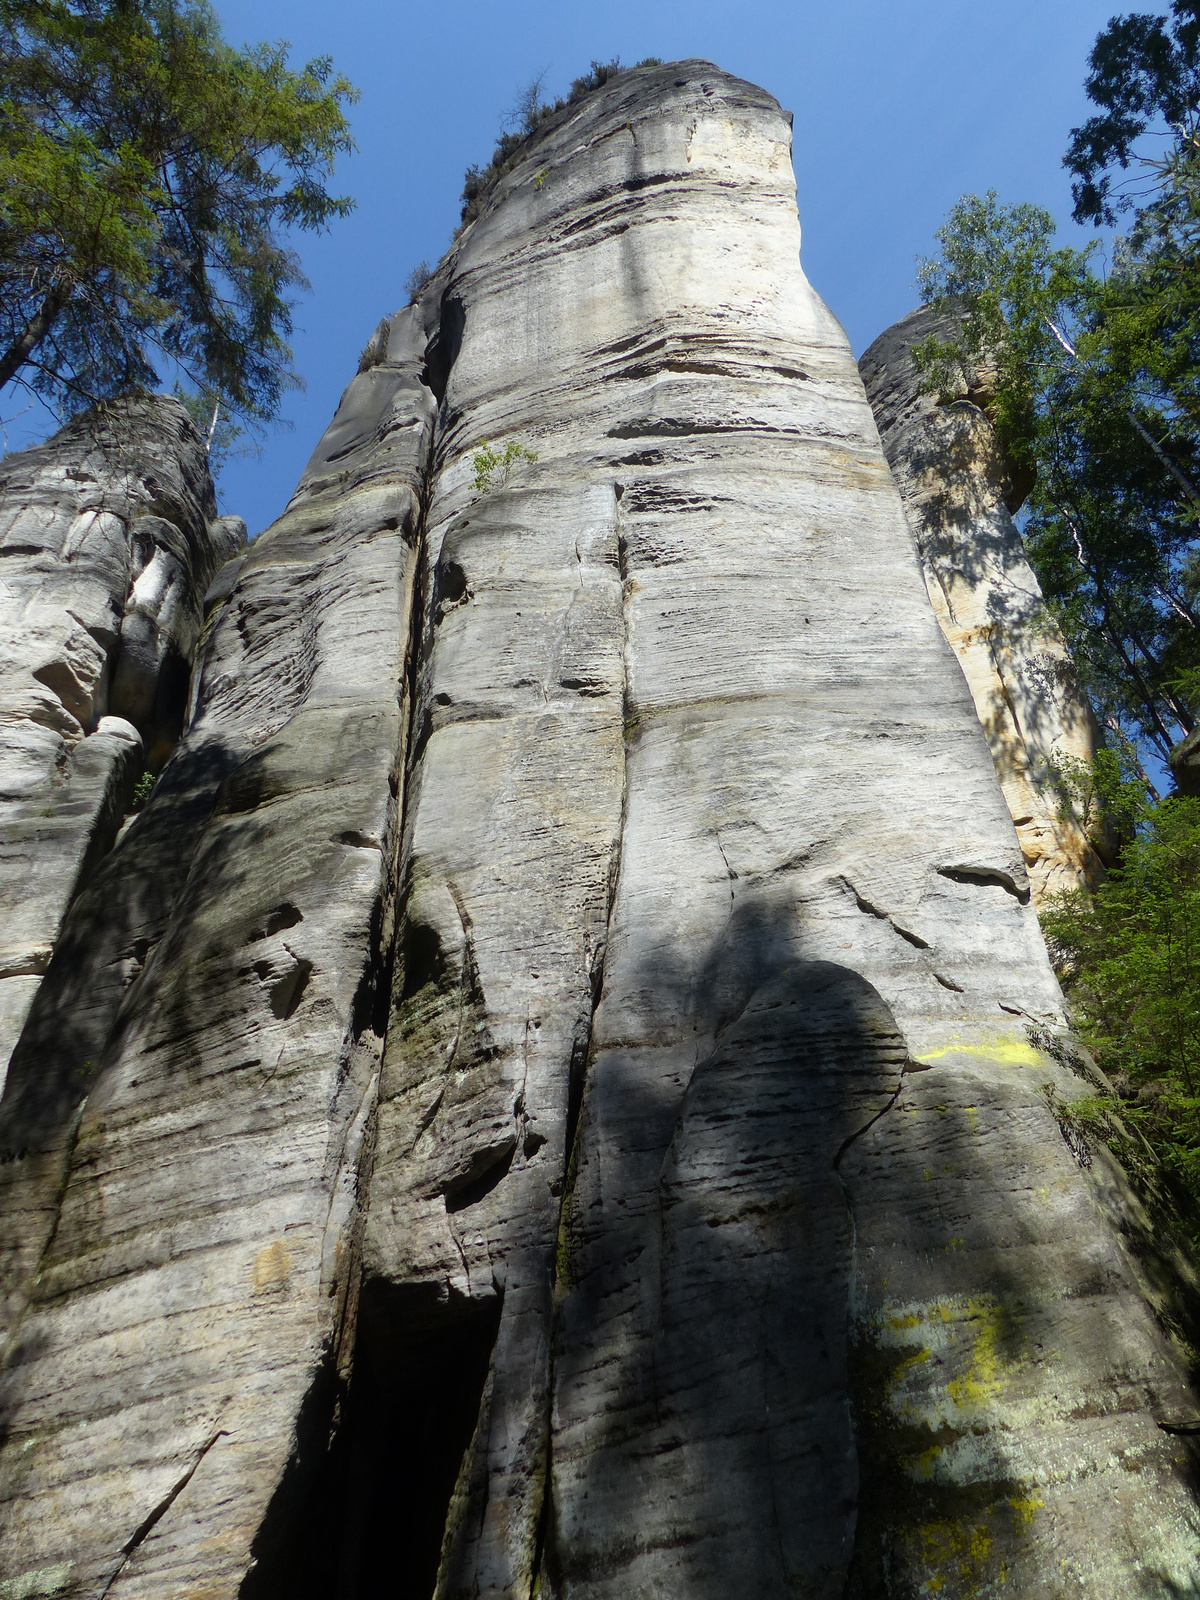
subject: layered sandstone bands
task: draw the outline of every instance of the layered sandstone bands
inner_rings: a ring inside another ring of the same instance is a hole
[[[964,676],[932,612],[905,516],[843,333],[802,277],[787,118],[764,92],[694,60],[623,75],[547,124],[413,306],[379,329],[287,513],[220,584],[184,739],[148,806],[71,911],[3,1102],[13,1246],[0,1549],[28,1595],[477,1596],[980,1595],[1173,1595],[1200,1576],[1186,1434],[1196,1406],[1136,1248],[1145,1223],[1106,1152],[1067,1147],[1052,1108],[1085,1087],[1027,1042],[1026,1023],[1062,1020],[1017,839]],[[535,452],[480,491],[474,457],[486,440]],[[49,1099],[34,1062],[56,1061]]]
[[[1057,625],[1045,602],[1012,517],[1025,493],[1016,488],[984,409],[988,396],[988,374],[962,373],[960,391],[949,399],[926,392],[912,352],[926,338],[954,334],[951,315],[920,308],[882,334],[862,357],[860,368],[917,547],[933,609],[967,679],[1028,867],[1035,905],[1054,894],[1094,886],[1104,869],[1097,848],[1106,849],[1098,821],[1077,816],[1069,784],[1096,755],[1097,726]]]
[[[110,845],[145,766],[157,773],[179,734],[185,713],[189,670],[202,625],[202,598],[216,571],[246,537],[239,518],[218,518],[202,440],[179,403],[159,396],[149,401],[117,403],[77,420],[41,447],[5,457],[0,473],[0,1085],[73,895]]]

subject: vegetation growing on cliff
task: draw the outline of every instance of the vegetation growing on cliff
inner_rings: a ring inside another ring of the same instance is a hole
[[[613,78],[631,70],[615,57],[608,62],[592,61],[588,72],[572,81],[567,96],[548,101],[542,98],[544,74],[533,80],[521,93],[515,107],[505,118],[506,126],[499,136],[487,167],[472,165],[466,170],[462,195],[461,225],[466,225],[480,214],[489,196],[502,177],[515,166],[529,141],[550,118],[591,93]],[[635,68],[661,65],[659,58],[648,57],[636,62]]]
[[[354,204],[326,190],[336,157],[353,147],[343,109],[356,94],[324,57],[293,70],[285,46],[262,44],[241,52],[227,46],[208,0],[0,0],[0,385],[15,379],[67,414],[115,394],[151,387],[176,373],[213,404],[247,419],[275,416],[283,390],[297,381],[290,365],[291,295],[306,282],[285,236],[288,229],[319,230]]]

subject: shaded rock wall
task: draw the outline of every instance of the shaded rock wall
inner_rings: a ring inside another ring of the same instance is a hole
[[[692,60],[622,76],[549,122],[413,306],[378,328],[287,512],[218,583],[184,737],[148,805],[71,909],[0,1102],[9,1301],[0,1459],[0,1554],[23,1595],[314,1597],[889,1595],[1171,1596],[1200,1582],[1200,1540],[1186,1431],[1198,1414],[1143,1257],[1144,1219],[1107,1154],[1066,1143],[1054,1107],[1085,1087],[1027,1041],[1026,1020],[1062,1021],[1019,847],[964,678],[931,610],[904,516],[845,337],[800,272],[788,120],[768,94]],[[509,439],[537,454],[479,487],[475,453]]]
[[[145,763],[159,769],[183,727],[190,665],[202,623],[202,598],[216,570],[246,537],[240,519],[218,518],[203,442],[179,402],[157,397],[81,417],[38,448],[6,456],[0,469],[0,1086],[73,894],[111,843]]]
[[[987,374],[963,374],[961,390],[948,405],[924,391],[911,350],[928,337],[952,332],[947,316],[922,308],[881,334],[860,359],[860,370],[913,533],[933,608],[965,674],[1021,845],[1036,904],[1050,894],[1094,885],[1103,869],[1097,845],[1055,781],[1054,762],[1091,762],[1097,743],[1096,721],[1075,675],[1061,632],[1048,610],[1012,517],[1029,487],[1016,486],[982,407],[987,401]]]
[[[394,362],[355,382],[284,517],[254,543],[236,574],[224,569],[194,688],[191,724],[149,802],[75,902],[16,1052],[0,1111],[7,1337],[4,1379],[3,1566],[34,1594],[235,1594],[302,1418],[322,1449],[352,1281],[356,1188],[386,1013],[400,764],[407,727],[405,662],[420,470],[426,457],[434,403],[418,375],[426,338],[419,325]]]

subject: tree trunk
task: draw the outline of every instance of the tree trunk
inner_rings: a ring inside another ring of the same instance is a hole
[[[15,340],[0,359],[0,388],[4,387],[16,374],[48,333],[69,295],[61,286],[56,285],[50,289],[39,308],[30,319],[21,335]]]

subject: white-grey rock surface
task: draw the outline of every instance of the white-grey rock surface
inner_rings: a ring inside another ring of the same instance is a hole
[[[1097,727],[1058,626],[1047,607],[1012,516],[1022,500],[983,407],[989,398],[989,374],[960,372],[960,390],[944,403],[923,388],[912,350],[930,335],[946,339],[955,332],[951,315],[922,308],[885,331],[862,356],[859,366],[916,544],[933,609],[967,679],[1021,845],[1036,905],[1053,894],[1093,886],[1104,871],[1097,847],[1107,852],[1099,821],[1077,816],[1068,785],[1096,755]]]
[[[215,572],[245,538],[239,519],[218,518],[203,442],[180,403],[160,396],[148,401],[112,404],[104,417],[79,418],[40,447],[6,456],[0,464],[0,1085],[73,894],[111,844],[147,758],[157,771],[182,728],[190,664],[200,632],[203,594]]]
[[[788,121],[772,97],[699,61],[624,74],[549,120],[412,307],[378,328],[287,513],[214,588],[187,731],[148,805],[74,904],[0,1102],[9,1340],[0,1395],[0,1562],[23,1597],[607,1597],[850,1596],[1179,1596],[1200,1585],[1200,1543],[1187,1431],[1198,1417],[1146,1220],[1105,1151],[1067,1142],[1055,1113],[1087,1086],[1028,1042],[1027,1022],[1062,1023],[1020,848],[965,681],[934,612],[846,338],[801,273]],[[482,472],[485,443],[510,464]]]
[[[352,383],[285,516],[255,542],[238,569],[215,584],[188,730],[148,803],[75,901],[15,1055],[0,1113],[8,1338],[2,1388],[7,1447],[0,1455],[0,1568],[27,1595],[234,1595],[256,1557],[272,1556],[268,1504],[281,1483],[310,1389],[335,1383],[340,1339],[353,1324],[355,1196],[387,1006],[399,768],[407,726],[405,669],[420,476],[428,450],[434,405],[418,374],[427,337],[418,325],[396,362]]]

